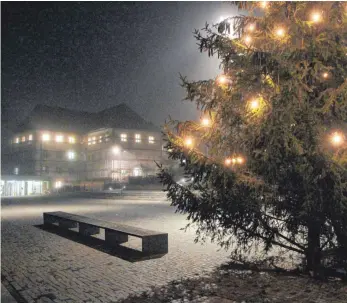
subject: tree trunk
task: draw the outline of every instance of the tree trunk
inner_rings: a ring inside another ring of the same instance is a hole
[[[312,272],[314,277],[318,277],[319,275],[319,271],[321,263],[321,259],[320,230],[319,226],[315,225],[313,225],[308,227],[308,246],[306,252],[306,257],[307,271],[308,271]]]

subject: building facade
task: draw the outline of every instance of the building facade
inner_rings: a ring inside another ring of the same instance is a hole
[[[124,104],[120,105],[98,113],[78,112],[60,108],[38,105],[33,111],[26,122],[19,126],[11,141],[11,151],[6,160],[7,174],[18,176],[27,175],[38,176],[49,179],[53,188],[59,188],[66,185],[79,185],[91,181],[112,181],[127,182],[130,176],[143,176],[156,175],[156,162],[161,162],[163,155],[162,141],[160,130],[150,123],[146,121]]]

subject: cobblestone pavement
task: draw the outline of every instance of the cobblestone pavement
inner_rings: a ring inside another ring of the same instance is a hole
[[[143,199],[123,200],[88,199],[60,197],[55,199],[49,198],[26,199],[7,201],[2,205],[1,223],[2,231],[1,246],[2,268],[2,280],[5,286],[15,294],[18,301],[29,302],[114,302],[132,293],[144,291],[152,286],[165,284],[171,280],[201,275],[227,260],[227,252],[219,250],[215,244],[207,243],[203,245],[194,243],[194,230],[184,231],[180,230],[187,222],[184,215],[176,214],[174,208],[163,198],[158,195],[150,200]],[[42,223],[42,213],[46,211],[57,211],[59,210],[101,219],[169,233],[169,253],[161,258],[132,263],[93,248],[38,228],[34,226]]]

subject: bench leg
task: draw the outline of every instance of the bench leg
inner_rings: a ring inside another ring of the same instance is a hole
[[[57,223],[59,222],[59,218],[55,217],[57,216],[52,216],[48,214],[44,213],[43,215],[43,219],[44,225],[54,225],[52,224]]]
[[[142,241],[142,252],[148,254],[164,254],[168,253],[168,237],[167,233],[162,235],[148,236],[143,238]]]
[[[84,223],[79,223],[79,233],[86,236],[98,234],[100,233],[100,228]]]
[[[77,222],[65,219],[59,219],[59,227],[66,229],[72,228],[76,228],[77,226]]]
[[[116,245],[127,242],[128,240],[128,235],[126,234],[115,231],[105,230],[105,242],[110,245]]]

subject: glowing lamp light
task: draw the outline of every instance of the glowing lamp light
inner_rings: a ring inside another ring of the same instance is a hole
[[[218,83],[221,84],[226,84],[227,82],[227,77],[224,75],[220,75],[217,79]]]
[[[285,30],[282,28],[278,28],[276,31],[276,35],[279,37],[284,37],[285,33]]]
[[[119,150],[121,149],[117,146],[113,147],[112,150],[113,154],[119,154],[121,150]]]
[[[189,138],[186,138],[184,142],[185,146],[190,147],[193,145],[193,142],[192,138],[188,137]]]
[[[237,161],[236,158],[232,158],[232,163],[235,164],[236,164]]]
[[[335,146],[337,147],[338,146],[342,145],[344,141],[344,137],[342,133],[338,132],[334,132],[331,137],[331,143]]]
[[[322,15],[318,12],[313,12],[311,16],[311,21],[315,23],[319,23],[322,19]]]
[[[330,75],[326,72],[325,71],[322,75],[324,79],[327,79],[329,76]]]

